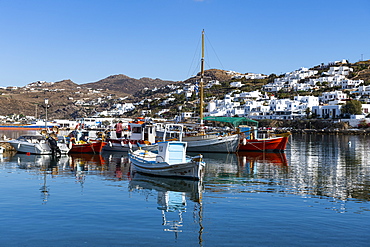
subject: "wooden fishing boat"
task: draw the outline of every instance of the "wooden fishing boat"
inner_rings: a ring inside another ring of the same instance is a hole
[[[76,129],[69,134],[67,138],[68,143],[69,147],[70,148],[69,153],[92,153],[96,154],[101,153],[103,148],[106,144],[103,140],[96,138],[96,137],[93,132],[86,130],[80,129]]]
[[[131,149],[135,150],[140,148],[151,151],[157,150],[157,146],[155,144],[154,146],[156,134],[155,125],[146,121],[138,120],[128,122],[128,131],[123,138],[117,138],[112,136],[105,138],[106,145],[103,148],[104,151],[115,152],[127,152]]]
[[[240,144],[239,147],[239,151],[252,151],[273,152],[284,152],[286,148],[289,139],[290,133],[285,133],[280,136],[271,136],[266,138],[258,139],[257,138],[249,139],[246,137],[241,138]]]
[[[194,157],[186,157],[186,148],[187,144],[186,142],[172,141],[167,141],[158,143],[158,153],[145,150],[141,150],[131,151],[128,153],[130,162],[131,162],[133,172],[138,172],[151,175],[169,177],[179,177],[200,180],[202,176],[205,164],[202,159],[202,155]]]
[[[101,153],[103,148],[106,143],[102,141],[98,140],[95,140],[91,141],[86,141],[88,142],[80,141],[75,143],[71,142],[70,143],[70,148],[69,153],[92,153],[96,154]]]

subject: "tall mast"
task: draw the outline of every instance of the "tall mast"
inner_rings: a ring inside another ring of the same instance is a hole
[[[204,74],[204,28],[202,31],[202,50],[201,63],[201,67],[200,84],[200,122],[202,128],[203,126],[203,116],[204,98],[203,82]]]

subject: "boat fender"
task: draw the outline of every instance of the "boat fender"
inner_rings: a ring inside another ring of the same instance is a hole
[[[121,140],[121,146],[123,147],[125,145],[123,140],[122,142]]]
[[[243,138],[243,145],[246,145],[247,143],[246,138]]]
[[[108,143],[111,148],[113,146],[111,141],[108,142]]]

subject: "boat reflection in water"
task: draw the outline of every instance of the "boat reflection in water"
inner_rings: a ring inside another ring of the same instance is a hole
[[[204,160],[206,163],[205,173],[205,177],[210,178],[214,180],[218,178],[235,178],[244,179],[257,174],[263,176],[266,172],[275,170],[279,173],[287,173],[288,163],[285,153],[259,152],[240,152],[236,154],[210,153],[204,153]]]
[[[251,174],[257,172],[258,167],[257,167],[259,164],[261,169],[263,165],[264,166],[269,165],[275,166],[286,167],[288,166],[288,162],[285,153],[267,152],[241,152],[239,153],[238,154],[239,164],[243,166],[247,169],[249,174]]]
[[[184,224],[183,215],[187,209],[189,203],[187,200],[194,202],[194,211],[192,215],[199,224],[199,237],[198,241],[201,242],[203,229],[202,224],[202,181],[197,181],[181,178],[171,178],[150,176],[138,173],[134,173],[132,179],[129,184],[129,190],[133,192],[145,192],[145,194],[150,194],[157,191],[157,209],[161,211],[164,229],[163,231],[174,232],[177,239],[178,233],[182,232],[183,222]]]
[[[85,181],[86,172],[94,170],[96,170],[100,171],[104,169],[104,161],[100,155],[84,153],[71,153],[70,155],[69,153],[70,160],[69,164],[70,168],[70,170],[74,172],[76,177],[76,179],[83,187],[83,185]]]
[[[47,176],[52,177],[58,175],[60,172],[60,168],[63,167],[68,166],[68,156],[64,155],[58,157],[51,155],[31,155],[18,153],[10,158],[10,162],[16,163],[19,169],[34,170],[39,173],[42,177],[43,183],[40,189],[42,198],[43,204],[46,204],[50,195],[50,189],[47,183]]]
[[[53,175],[57,175],[59,172],[59,167],[64,167],[69,164],[68,163],[68,156],[64,155],[56,157],[57,156],[47,155],[33,155],[18,153],[15,154],[15,155],[11,157],[9,161],[17,163],[18,167],[21,169],[33,169],[37,168],[42,169],[46,169],[50,171]]]
[[[105,161],[105,165],[109,171],[114,171],[114,175],[116,179],[120,180],[127,179],[130,175],[130,165],[127,153],[115,152],[109,152],[105,151],[104,153],[103,151],[102,157]]]
[[[126,156],[114,157],[110,156],[104,157],[99,154],[75,153],[58,157],[50,155],[35,155],[17,153],[9,157],[4,157],[3,159],[20,169],[30,170],[38,175],[41,175],[44,183],[40,189],[43,195],[43,201],[46,203],[50,194],[50,189],[47,185],[47,178],[64,177],[68,177],[75,176],[76,180],[81,186],[83,189],[87,174],[94,175],[101,175],[105,177],[105,179],[121,180],[127,178],[124,174],[128,173],[129,169],[128,160]]]

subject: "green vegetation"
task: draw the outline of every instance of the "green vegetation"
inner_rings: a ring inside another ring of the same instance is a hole
[[[355,100],[351,100],[342,106],[341,110],[342,114],[347,115],[361,115],[362,113],[362,105],[360,101]]]

